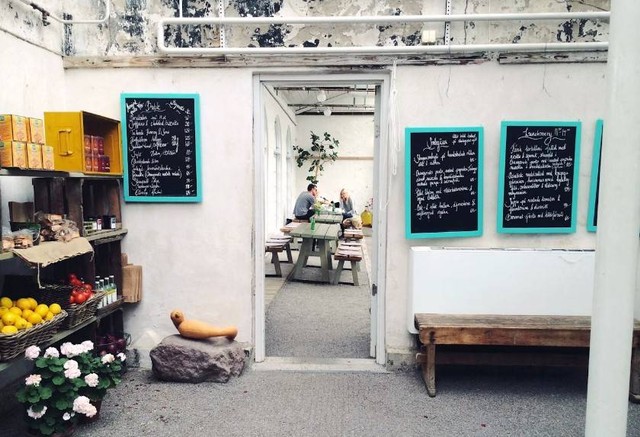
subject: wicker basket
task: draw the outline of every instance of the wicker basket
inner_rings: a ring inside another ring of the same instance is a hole
[[[40,303],[44,303],[48,305],[54,303],[58,303],[63,309],[67,309],[70,305],[69,299],[74,286],[69,285],[56,284],[43,284],[41,288],[38,289],[39,294],[36,300]]]
[[[70,304],[66,310],[68,316],[64,321],[64,328],[72,328],[82,323],[96,315],[97,306],[104,296],[105,292],[96,292],[93,297],[81,304]]]
[[[5,361],[15,357],[26,350],[26,348],[32,345],[40,345],[49,341],[58,330],[68,315],[66,311],[63,310],[52,319],[44,322],[26,330],[20,331],[18,333],[9,335],[4,334],[0,334],[0,361]]]

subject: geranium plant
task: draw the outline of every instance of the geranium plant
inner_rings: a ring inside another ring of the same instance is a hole
[[[77,413],[92,418],[97,412],[94,402],[102,399],[107,390],[120,382],[120,374],[125,356],[119,353],[117,357],[110,354],[100,357],[93,355],[93,344],[90,340],[80,344],[64,343],[59,350],[53,347],[47,348],[42,355],[39,347],[31,346],[24,351],[26,358],[35,361],[34,373],[25,378],[24,385],[17,391],[17,399],[26,406],[26,421],[30,429],[44,436],[48,436],[57,433],[63,433],[75,424],[78,417]]]

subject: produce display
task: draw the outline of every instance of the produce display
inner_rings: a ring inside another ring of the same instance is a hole
[[[107,335],[97,336],[97,350],[99,355],[102,356],[108,353],[115,355],[119,353],[126,353],[127,344],[128,342],[126,338],[122,335],[106,334]]]
[[[74,274],[72,273],[68,275],[68,282],[73,288],[69,298],[69,304],[82,304],[93,297],[95,294],[95,292],[92,284],[84,282],[80,279]]]
[[[63,310],[57,302],[50,305],[38,303],[36,299],[32,297],[26,297],[13,300],[8,297],[2,297],[0,300],[0,335],[13,335],[23,330],[27,330],[37,325],[52,319]]]

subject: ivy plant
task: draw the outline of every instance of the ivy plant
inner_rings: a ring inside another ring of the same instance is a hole
[[[309,162],[310,166],[308,170],[311,174],[305,178],[312,183],[317,184],[319,179],[318,178],[322,173],[326,164],[333,162],[337,159],[338,155],[339,141],[330,134],[325,131],[322,138],[311,131],[310,133],[311,145],[308,149],[302,146],[294,145],[293,150],[297,153],[296,158],[297,167],[302,167],[305,163]]]

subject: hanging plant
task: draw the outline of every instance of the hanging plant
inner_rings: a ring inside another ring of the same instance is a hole
[[[325,164],[330,163],[336,160],[338,155],[339,141],[330,134],[325,132],[322,139],[312,131],[310,133],[311,143],[311,147],[307,149],[301,146],[294,145],[293,150],[297,152],[296,161],[298,167],[301,167],[310,160],[310,166],[308,170],[311,174],[305,178],[312,183],[317,184],[319,180],[318,178],[324,169]]]

